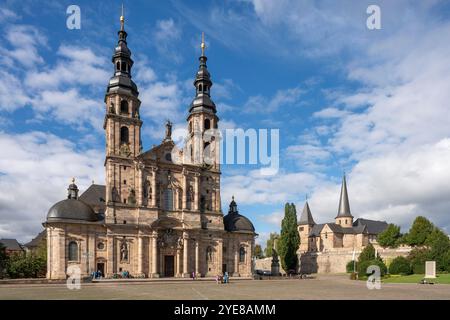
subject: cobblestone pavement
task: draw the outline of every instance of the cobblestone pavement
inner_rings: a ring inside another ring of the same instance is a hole
[[[0,299],[136,299],[167,299],[171,300],[184,299],[212,299],[219,300],[242,299],[373,299],[450,299],[450,285],[390,284],[383,284],[380,290],[368,290],[364,281],[350,281],[347,276],[331,275],[321,275],[314,279],[298,280],[242,280],[219,285],[212,281],[149,282],[135,283],[90,283],[82,284],[80,290],[69,290],[64,284],[4,284],[0,285]]]

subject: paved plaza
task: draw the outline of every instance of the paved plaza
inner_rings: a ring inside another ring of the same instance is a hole
[[[64,284],[36,284],[32,285],[4,284],[0,285],[0,299],[150,299],[166,299],[170,300],[187,299],[195,299],[199,300],[208,299],[214,300],[247,299],[349,299],[353,300],[364,299],[450,299],[450,285],[391,284],[383,284],[380,290],[368,290],[364,281],[351,281],[345,276],[319,276],[315,279],[299,280],[243,280],[219,285],[212,281],[132,282],[110,283],[87,283],[82,285],[80,290],[68,290]]]

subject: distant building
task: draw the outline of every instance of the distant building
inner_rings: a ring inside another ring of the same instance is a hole
[[[360,218],[355,221],[351,213],[345,175],[344,175],[341,188],[341,192],[338,212],[334,222],[320,224],[316,224],[313,218],[308,202],[306,202],[298,224],[298,229],[301,243],[299,250],[300,253],[311,252],[322,252],[338,248],[354,249],[358,250],[370,243],[377,243],[377,236],[388,227],[388,223],[384,221],[379,221]]]
[[[354,259],[358,259],[359,254],[369,243],[373,245],[379,254],[387,263],[397,256],[407,256],[411,249],[410,247],[402,246],[398,248],[383,248],[379,246],[377,241],[378,235],[388,227],[387,221],[381,221],[359,218],[355,220],[351,212],[345,174],[342,181],[340,198],[337,216],[333,222],[318,224],[314,221],[308,202],[306,202],[298,224],[298,230],[300,237],[300,244],[298,252],[299,260],[299,271],[305,273],[337,273],[346,272],[346,264]]]
[[[0,243],[5,247],[5,251],[7,255],[10,255],[18,253],[23,253],[24,251],[24,249],[20,243],[15,239],[0,239]]]
[[[34,238],[29,242],[23,245],[24,249],[28,252],[34,253],[40,246],[45,245],[47,236],[47,234],[46,230],[43,230]]]

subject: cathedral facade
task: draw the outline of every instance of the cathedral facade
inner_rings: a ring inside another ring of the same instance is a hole
[[[210,96],[212,81],[207,67],[203,41],[198,72],[194,80],[195,96],[187,111],[187,135],[183,150],[177,149],[172,139],[172,124],[167,121],[165,137],[161,143],[147,151],[143,150],[141,138],[142,121],[140,117],[141,103],[137,86],[132,79],[133,62],[127,43],[127,34],[124,28],[124,20],[121,16],[121,28],[118,33],[119,39],[113,55],[114,74],[106,89],[104,127],[106,138],[106,155],[105,159],[106,185],[92,184],[81,196],[74,180],[68,189],[68,198],[51,206],[44,224],[47,233],[48,265],[47,277],[51,279],[65,279],[71,266],[77,267],[82,277],[100,270],[105,277],[115,277],[125,272],[134,277],[189,277],[195,272],[196,276],[213,276],[227,272],[232,276],[252,276],[252,260],[256,233],[252,223],[238,212],[236,202],[232,198],[227,215],[223,215],[221,206],[218,125],[219,120],[216,107]]]

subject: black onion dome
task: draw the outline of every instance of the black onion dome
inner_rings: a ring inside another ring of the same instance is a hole
[[[73,199],[65,199],[53,205],[48,212],[47,217],[48,222],[64,220],[77,220],[88,221],[93,222],[98,220],[97,216],[92,208],[81,200]]]
[[[255,229],[251,221],[246,217],[240,214],[237,209],[237,205],[235,201],[233,196],[228,214],[224,218],[224,226],[226,231],[233,232],[240,232],[242,231],[255,233]]]

